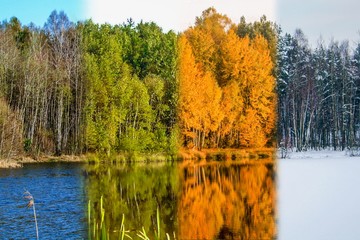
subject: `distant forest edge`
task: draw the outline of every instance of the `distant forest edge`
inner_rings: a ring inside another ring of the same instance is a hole
[[[343,148],[357,145],[359,141],[360,111],[359,97],[360,77],[360,46],[352,54],[347,44],[331,43],[328,48],[321,45],[314,50],[310,49],[303,34],[298,30],[294,36],[282,34],[279,27],[264,17],[254,23],[247,23],[243,17],[238,25],[213,8],[209,8],[196,18],[195,25],[181,33],[165,32],[155,23],[141,22],[136,24],[130,20],[122,25],[97,24],[89,20],[72,24],[64,12],[53,11],[42,29],[33,25],[23,26],[16,17],[0,24],[0,158],[28,154],[34,155],[45,154],[55,155],[68,154],[97,153],[108,154],[126,152],[146,152],[174,154],[181,148],[234,148],[276,146],[295,147],[299,150],[328,147]]]
[[[280,146],[284,148],[294,148],[298,151],[303,151],[309,149],[316,149],[331,148],[335,150],[356,149],[360,148],[360,41],[353,51],[347,40],[341,43],[333,41],[326,47],[321,41],[315,49],[311,49],[306,38],[301,30],[296,30],[294,35],[287,34],[278,36],[278,66],[277,81],[278,103],[278,141]]]

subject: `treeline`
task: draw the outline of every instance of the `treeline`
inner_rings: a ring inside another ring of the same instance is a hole
[[[153,23],[140,23],[136,26],[130,21],[126,24],[113,26],[106,24],[101,25],[95,24],[87,20],[82,26],[83,65],[85,73],[86,91],[84,110],[84,134],[86,151],[116,152],[123,151],[139,152],[148,151],[162,152],[170,150],[176,150],[176,131],[173,131],[176,121],[176,111],[178,91],[176,75],[176,69],[177,35],[173,32],[163,33],[160,27]]]
[[[276,44],[276,26],[264,17],[258,22],[248,24],[243,17],[237,26],[227,17],[216,12],[215,8],[208,8],[196,21],[195,26],[190,28],[179,36],[179,70],[178,74],[179,82],[179,121],[182,137],[182,145],[188,147],[205,148],[220,147],[224,148],[255,147],[261,147],[272,144],[275,135],[274,128],[276,121],[275,68]]]
[[[173,32],[164,33],[155,23],[140,23],[135,25],[131,20],[122,25],[95,24],[91,20],[75,24],[70,21],[64,12],[53,11],[42,29],[32,25],[24,27],[15,16],[8,22],[3,22],[0,28],[0,157],[8,157],[26,152],[33,154],[79,154],[85,152],[94,152],[111,153],[111,151],[170,151],[176,143],[176,138],[171,138],[176,121],[177,92],[176,73],[177,35]]]
[[[6,157],[23,153],[23,151],[35,153],[45,153],[80,152],[82,147],[83,106],[85,101],[85,87],[81,64],[81,34],[77,26],[70,22],[64,13],[53,12],[44,27],[40,29],[33,25],[27,26],[22,26],[18,19],[14,17],[8,22],[3,22],[0,27],[0,102],[1,106],[0,115],[1,134],[0,155]]]
[[[340,43],[333,41],[327,46],[321,41],[315,49],[310,48],[307,40],[301,30],[297,30],[294,35],[287,34],[279,36],[278,51],[278,81],[277,85],[278,91],[278,139],[280,146],[288,148],[294,148],[298,151],[309,149],[333,148],[335,150],[343,150],[347,148],[359,147],[360,143],[360,44],[353,50],[348,41]]]
[[[64,12],[53,11],[42,29],[33,25],[23,26],[16,17],[1,23],[0,28],[0,157],[8,157],[21,154],[78,154],[89,152],[110,154],[120,152],[176,152],[179,146],[202,148],[215,147],[242,147],[271,145],[274,141],[275,103],[276,26],[262,17],[259,22],[247,23],[243,17],[237,26],[224,15],[218,14],[214,8],[208,8],[196,20],[196,24],[183,33],[165,32],[153,22],[134,24],[131,19],[122,25],[96,24],[90,20],[76,23],[71,22]]]

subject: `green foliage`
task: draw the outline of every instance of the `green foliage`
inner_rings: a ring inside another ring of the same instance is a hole
[[[85,70],[85,75],[87,83],[87,91],[84,111],[86,120],[85,133],[86,148],[90,151],[109,154],[114,151],[129,152],[132,156],[140,152],[165,151],[168,147],[169,129],[173,120],[169,121],[170,110],[175,104],[168,99],[167,88],[174,79],[175,66],[175,58],[174,51],[176,35],[171,33],[163,34],[161,29],[155,23],[141,23],[135,28],[131,22],[124,26],[98,25],[88,20],[83,27],[83,42]],[[171,113],[174,119],[175,113]]]
[[[25,139],[24,142],[24,151],[26,152],[30,152],[31,151],[31,147],[32,143],[31,139]]]
[[[176,123],[176,113],[178,86],[176,77],[177,59],[177,35],[173,32],[163,33],[161,28],[154,23],[140,23],[136,26],[130,21],[122,27],[122,31],[124,34],[122,38],[124,49],[124,61],[130,65],[134,73],[141,79],[156,78],[156,82],[163,86],[163,96],[162,98],[163,114],[160,120],[163,124],[170,128]],[[162,83],[159,83],[159,78]]]
[[[181,146],[180,138],[181,134],[181,132],[178,126],[176,124],[171,132],[169,139],[169,141],[168,154],[172,157],[176,157],[176,155]]]
[[[85,139],[89,150],[95,150],[109,153],[116,143],[116,132],[119,122],[118,114],[121,110],[115,100],[118,98],[119,92],[117,87],[124,77],[127,73],[123,66],[121,55],[121,47],[115,36],[111,32],[111,27],[107,25],[103,25],[99,28],[88,22],[84,28],[84,43],[86,51],[84,58],[86,69],[86,76],[88,83],[88,91],[86,101],[85,113],[87,122]]]
[[[89,152],[108,157],[113,154],[167,152],[170,133],[176,121],[177,90],[176,69],[177,50],[176,49],[177,35],[172,31],[165,33],[157,24],[142,22],[135,24],[131,21],[122,25],[97,24],[89,20],[75,24],[69,20],[64,12],[53,11],[42,29],[33,25],[23,26],[15,16],[8,22],[0,23],[0,94],[9,109],[14,110],[14,116],[4,116],[3,121],[19,116],[19,121],[23,126],[16,126],[22,131],[13,140],[21,139],[19,144],[21,151],[36,153],[76,153]],[[9,142],[9,134],[5,134],[1,142]],[[0,155],[4,155],[5,149],[0,149]]]

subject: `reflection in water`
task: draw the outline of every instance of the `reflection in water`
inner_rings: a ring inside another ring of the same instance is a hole
[[[157,164],[121,166],[120,167],[90,166],[87,172],[88,178],[88,196],[96,210],[103,195],[105,211],[105,222],[111,239],[117,239],[123,213],[125,217],[126,228],[131,230],[131,235],[136,238],[135,232],[144,228],[151,238],[156,228],[156,212],[158,207],[160,211],[161,231],[164,238],[166,232],[171,235],[176,234],[176,239],[276,239],[275,212],[275,196],[274,169],[272,163],[263,164],[259,163],[247,164],[232,162],[185,162],[170,164]],[[96,218],[100,221],[100,215],[98,211]]]
[[[161,228],[161,233],[167,233],[172,234],[175,230],[176,222],[177,190],[177,169],[174,165],[168,164],[149,164],[145,165],[109,166],[100,165],[90,166],[87,171],[88,191],[88,197],[91,201],[93,209],[99,209],[100,199],[103,195],[105,214],[105,223],[110,239],[118,239],[122,218],[124,213],[126,229],[131,231],[130,235],[137,240],[136,232],[144,227],[151,239],[155,239],[153,235],[157,226],[156,218],[157,208],[160,210]],[[96,222],[99,223],[101,218],[99,211],[95,213],[97,218]]]
[[[184,163],[182,167],[181,181],[182,185],[178,209],[179,229],[179,239],[273,239],[276,237],[275,214],[275,198],[274,170],[272,164],[254,164],[250,165],[219,163],[188,164]]]

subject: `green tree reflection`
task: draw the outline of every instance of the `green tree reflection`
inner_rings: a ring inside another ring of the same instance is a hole
[[[136,231],[141,230],[143,226],[149,236],[154,233],[157,226],[156,219],[157,207],[160,211],[161,227],[161,233],[168,233],[172,235],[176,228],[177,194],[178,185],[177,168],[169,164],[153,164],[149,165],[106,166],[102,165],[88,166],[87,173],[88,197],[92,204],[92,209],[99,209],[100,199],[103,195],[105,214],[105,223],[110,239],[117,239],[122,219],[124,213],[125,219],[126,229],[130,230],[130,235],[136,236]],[[96,212],[96,222],[100,222],[101,217],[100,212]]]

